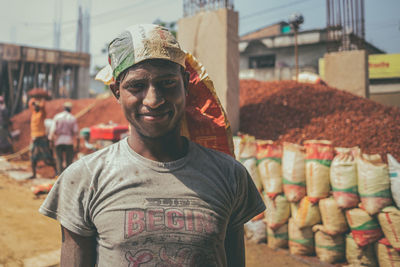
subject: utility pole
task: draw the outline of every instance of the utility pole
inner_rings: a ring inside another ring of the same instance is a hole
[[[90,18],[91,4],[91,0],[86,0],[85,8],[83,11],[83,17],[84,33],[83,52],[88,53],[90,53]]]
[[[78,16],[77,29],[76,46],[76,51],[78,52],[82,52],[83,34],[83,30],[82,7],[80,3],[78,6]]]
[[[62,0],[55,0],[54,25],[54,30],[53,45],[54,49],[60,49],[61,41],[61,29],[62,9]]]
[[[299,69],[298,66],[298,37],[297,39],[298,35],[298,28],[294,28],[295,47],[295,62],[296,78],[296,83],[298,80]]]
[[[295,13],[291,15],[289,19],[289,23],[292,27],[294,31],[295,47],[295,65],[296,77],[296,81],[298,81],[299,68],[298,59],[298,31],[301,23],[302,24],[304,21],[304,17],[299,13]]]
[[[91,0],[79,0],[78,3],[78,23],[77,28],[76,47],[76,51],[79,52],[89,53],[90,51],[90,18]]]

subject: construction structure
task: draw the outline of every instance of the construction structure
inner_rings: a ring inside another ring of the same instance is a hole
[[[202,11],[208,11],[217,10],[223,8],[229,9],[233,9],[233,0],[184,0],[183,3],[183,11],[184,17],[186,17],[194,15]]]
[[[326,0],[327,16],[327,26],[328,48],[327,46],[328,53],[324,55],[325,65],[325,80],[328,85],[335,87],[339,89],[345,90],[360,96],[369,98],[368,52],[365,47],[365,21],[364,17],[365,11],[364,0]]]
[[[178,40],[182,47],[196,57],[202,63],[211,79],[213,80],[215,89],[223,107],[227,114],[233,134],[237,132],[239,128],[239,56],[238,45],[239,41],[238,32],[238,13],[233,10],[233,0],[184,0],[184,13],[185,17],[179,20],[178,25]]]
[[[327,20],[327,26],[328,52],[340,51],[357,50],[364,49],[365,31],[365,18],[364,20],[365,9],[364,0],[326,0]]]
[[[34,88],[42,88],[49,92],[52,98],[84,98],[89,96],[89,78],[90,55],[86,53],[80,53],[23,46],[12,44],[8,44],[0,43],[0,95],[4,96],[8,108],[12,116],[25,108],[27,104],[27,93]]]

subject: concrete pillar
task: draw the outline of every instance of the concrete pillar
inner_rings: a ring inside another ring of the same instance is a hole
[[[364,50],[355,50],[351,51],[344,51],[325,54],[324,58],[325,62],[325,80],[329,86],[349,92],[362,97],[369,97],[369,93],[368,56],[367,52]]]
[[[213,11],[207,11],[201,12],[191,17],[181,19],[178,23],[178,40],[183,49],[189,52],[193,55],[202,63],[213,82],[218,96],[226,112],[234,134],[238,131],[239,127],[239,51],[238,46],[239,42],[238,31],[238,13],[232,10],[226,9],[221,9]]]
[[[77,98],[79,99],[83,98],[87,98],[89,97],[89,93],[90,79],[89,67],[80,66],[78,69],[76,77],[77,77],[75,85],[76,83],[77,87]]]

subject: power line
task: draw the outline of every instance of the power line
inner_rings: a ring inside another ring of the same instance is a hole
[[[135,8],[143,4],[148,3],[148,1],[144,0],[143,0],[134,4],[119,8],[109,11],[94,15],[90,16],[90,19],[97,19],[101,18],[102,19],[107,18],[107,19],[112,15],[120,15],[120,12],[125,11],[125,12],[133,8]],[[30,22],[20,21],[19,24],[22,24],[26,26],[35,26],[33,27],[47,26],[51,27],[53,26],[53,22]],[[71,24],[77,23],[78,19],[72,19],[74,20],[70,20],[64,21],[62,22],[62,26],[68,26]]]
[[[107,23],[111,21],[115,21],[121,19],[125,19],[128,17],[120,15],[122,11],[128,12],[131,8],[139,6],[139,5],[144,3],[148,3],[148,1],[144,0],[140,2],[126,7],[120,8],[107,12],[106,12],[92,16],[91,15],[91,19],[97,19],[102,18],[102,20],[98,22],[91,22],[91,26],[92,28]],[[72,20],[66,23],[62,23],[64,27],[63,30],[63,34],[67,34],[71,33],[75,31],[74,25],[71,25]],[[48,39],[48,38],[51,33],[48,33],[32,41],[39,41],[44,39]],[[157,5],[159,1],[166,1],[164,0],[157,0],[152,2],[152,6],[151,4],[150,7]],[[77,20],[73,20],[73,22],[77,22]],[[111,15],[109,14],[113,15],[115,16],[109,16]],[[64,28],[68,27],[67,29]]]
[[[254,16],[263,15],[277,10],[282,9],[293,6],[299,4],[304,3],[311,0],[299,0],[290,3],[275,7],[266,9],[240,17],[240,18],[238,19],[243,20],[254,17]]]

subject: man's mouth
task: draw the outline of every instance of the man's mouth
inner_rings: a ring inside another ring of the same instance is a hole
[[[142,119],[146,121],[157,122],[162,121],[169,117],[169,116],[171,112],[159,112],[155,113],[151,112],[152,113],[146,113],[138,115],[142,118]]]

